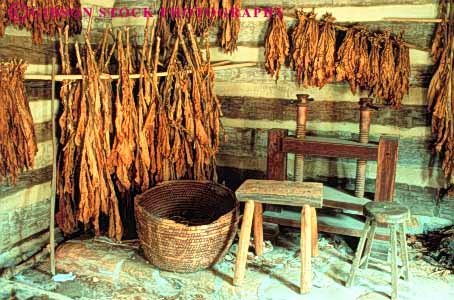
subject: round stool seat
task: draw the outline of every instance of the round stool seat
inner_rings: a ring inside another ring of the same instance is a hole
[[[366,215],[370,216],[375,219],[379,223],[383,223],[396,224],[403,223],[409,219],[410,215],[409,209],[406,207],[394,202],[385,202],[371,201],[365,205],[365,211]]]

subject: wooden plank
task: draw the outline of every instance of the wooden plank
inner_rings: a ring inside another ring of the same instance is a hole
[[[277,180],[286,180],[286,165],[287,161],[286,156],[283,152],[281,143],[283,138],[287,135],[287,131],[283,130],[270,130],[268,135],[267,164],[267,173],[268,179]]]
[[[295,122],[296,116],[296,106],[295,104],[296,96],[292,99],[266,99],[253,97],[221,96],[223,114],[224,118],[235,119],[283,121],[290,121]],[[338,100],[327,100],[320,98],[308,105],[308,125],[318,122],[332,122],[353,123],[351,129],[357,129],[359,122],[359,107],[358,103]],[[419,126],[430,126],[430,114],[427,109],[427,106],[411,105],[402,105],[399,110],[389,107],[384,107],[379,111],[372,111],[372,121],[373,125],[395,126],[401,128],[411,128]]]
[[[319,212],[318,215],[318,232],[327,232],[344,235],[359,237],[361,234],[364,224],[364,222],[355,217],[344,214],[330,215]],[[300,212],[290,211],[285,210],[281,212],[264,211],[264,222],[268,222],[285,226],[297,228],[300,228]],[[386,229],[382,228],[377,228],[377,232],[375,236],[376,240],[390,240]]]
[[[297,138],[289,137],[284,138],[282,144],[282,150],[287,153],[295,153],[307,155],[311,155],[331,157],[348,158],[353,158],[367,160],[377,160],[377,146],[373,144],[363,144],[356,142],[338,139],[308,136],[303,141]]]
[[[249,179],[244,182],[236,191],[235,193],[239,201],[243,202],[250,201],[254,201],[266,204],[283,205],[302,207],[304,205],[309,205],[318,208],[322,207],[323,199],[323,186],[321,183],[311,182],[279,181],[281,180],[259,180]]]
[[[376,184],[375,199],[373,200],[380,201],[393,201],[394,195],[396,175],[397,164],[398,158],[398,151],[399,141],[398,137],[388,136],[383,136],[380,140],[378,151],[378,160],[377,171]]]
[[[324,207],[328,207],[349,210],[356,211],[362,214],[364,206],[367,203],[372,200],[364,198],[359,198],[351,195],[338,189],[324,185],[323,193],[324,197],[323,204]]]
[[[23,173],[18,177],[16,185],[10,185],[4,182],[0,184],[0,199],[7,197],[14,194],[28,189],[33,186],[47,182],[51,180],[52,168],[51,166],[47,166],[42,168],[28,171]]]

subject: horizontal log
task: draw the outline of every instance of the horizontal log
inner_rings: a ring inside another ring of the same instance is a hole
[[[0,269],[13,267],[29,259],[49,243],[49,231],[45,230],[44,232],[41,232],[31,237],[12,246],[7,250],[0,254]],[[64,239],[61,232],[58,228],[56,231],[56,242],[58,243]]]
[[[330,138],[314,137],[310,136],[302,140],[297,138],[291,137],[284,138],[282,142],[282,151],[288,153],[323,156],[328,157],[351,158],[371,161],[372,160],[377,160],[377,156],[378,146],[373,144],[362,144],[358,142],[355,142],[338,139]]]
[[[261,120],[286,121],[296,121],[296,94],[294,99],[282,100],[284,99],[268,99],[258,98],[221,96],[223,116],[227,118],[236,119]],[[356,123],[352,129],[358,130],[359,118],[359,104],[354,102],[338,101],[326,101],[322,98],[314,101],[309,104],[308,113],[308,124],[316,121],[323,122],[341,122]],[[402,105],[398,110],[388,107],[384,107],[379,111],[372,111],[372,124],[377,125],[396,126],[400,128],[410,128],[424,126],[430,126],[430,115],[425,106],[409,105]]]
[[[33,45],[31,37],[6,35],[0,39],[1,46],[0,49],[0,61],[4,60],[8,60],[12,58],[17,58],[25,60],[27,63],[45,65],[51,63],[51,58],[57,55],[57,42],[53,42],[49,41],[40,45]]]
[[[216,72],[216,82],[226,82],[237,83],[252,82],[270,84],[274,85],[275,87],[283,85],[296,86],[296,81],[295,72],[287,67],[283,67],[280,72],[279,78],[278,82],[267,73],[263,62],[259,62],[257,66],[253,66],[242,69],[221,70]],[[413,65],[411,69],[410,80],[410,85],[413,87],[427,87],[429,84],[433,74],[434,69],[433,65]],[[329,86],[336,84],[342,84],[342,82],[334,82],[321,89],[321,93]],[[302,85],[300,88],[303,89]]]
[[[16,185],[11,185],[4,182],[0,184],[0,199],[10,196],[17,193],[28,189],[36,185],[42,184],[47,182],[51,180],[52,176],[52,166],[49,165],[42,168],[27,171],[19,175],[17,179]],[[1,204],[6,204],[3,200]],[[0,213],[2,210],[0,208]]]
[[[2,207],[0,211],[0,228],[2,229],[0,233],[0,252],[10,248],[14,245],[32,236],[49,228],[49,214],[50,204],[49,195],[43,194],[32,196],[33,189],[21,192],[21,196],[25,196],[36,199],[28,200],[29,204],[24,206],[23,202],[24,202],[23,198],[15,198],[12,202],[18,206],[23,206],[7,211]],[[50,195],[50,184],[48,184],[49,188],[48,190]],[[1,202],[5,202],[3,198]]]
[[[322,99],[326,101],[341,101],[358,102],[359,97],[367,97],[368,93],[364,92],[360,92],[355,95],[353,95],[348,84],[328,84],[321,89],[317,88],[306,88],[300,87],[294,82],[281,81],[275,82],[255,82],[254,77],[246,78],[242,76],[234,82],[230,81],[221,81],[217,80],[215,84],[215,91],[218,96],[243,97],[262,98],[265,100],[276,99],[295,99],[295,94],[304,93],[310,94],[315,99]],[[427,105],[427,89],[422,87],[410,87],[409,94],[403,98],[403,105]]]

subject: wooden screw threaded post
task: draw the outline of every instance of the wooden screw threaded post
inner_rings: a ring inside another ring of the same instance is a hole
[[[309,94],[297,94],[297,116],[296,133],[296,137],[303,140],[306,136],[306,130],[308,107],[308,103],[314,100],[313,98],[309,98]],[[311,214],[311,250],[312,256],[318,256],[318,232],[316,212],[315,208],[310,208]],[[295,181],[302,182],[304,181],[304,155],[300,154],[295,154],[295,167],[294,171],[295,177]]]
[[[300,139],[304,139],[306,135],[306,129],[307,115],[309,98],[309,94],[298,94],[297,97],[298,100],[297,105],[297,116],[296,133],[296,137]],[[295,181],[302,182],[304,177],[304,155],[300,154],[295,154],[295,167],[294,171],[295,177]]]
[[[361,98],[359,102],[360,106],[360,116],[359,139],[359,143],[369,143],[369,136],[371,121],[371,112],[370,108],[372,103],[372,98]],[[367,160],[357,160],[356,176],[355,189],[355,196],[360,198],[364,198],[365,189],[365,185],[367,165]]]

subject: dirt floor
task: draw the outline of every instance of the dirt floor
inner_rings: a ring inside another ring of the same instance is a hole
[[[245,281],[241,287],[231,286],[235,260],[236,243],[224,259],[211,269],[190,274],[183,274],[161,271],[149,264],[140,256],[137,243],[131,243],[119,246],[102,239],[71,240],[59,247],[57,254],[57,270],[69,281],[55,282],[49,275],[49,261],[44,262],[35,269],[26,271],[14,278],[14,282],[8,281],[0,281],[0,299],[109,299],[220,300],[258,299],[263,300],[316,300],[389,299],[390,287],[390,275],[388,269],[372,263],[368,270],[360,270],[354,287],[345,289],[344,284],[350,270],[352,250],[345,240],[337,236],[320,236],[320,256],[313,258],[312,290],[308,295],[299,295],[298,290],[300,269],[299,252],[299,234],[291,229],[281,233],[273,245],[268,242],[267,251],[262,257],[256,257],[250,252]],[[399,280],[399,299],[424,299],[435,300],[454,299],[454,276],[450,272],[437,269],[424,261],[416,250],[410,250],[411,258],[412,278],[410,282]],[[16,296],[11,297],[11,289],[15,289]],[[43,291],[51,292],[45,296]],[[72,273],[72,277],[67,274]]]

